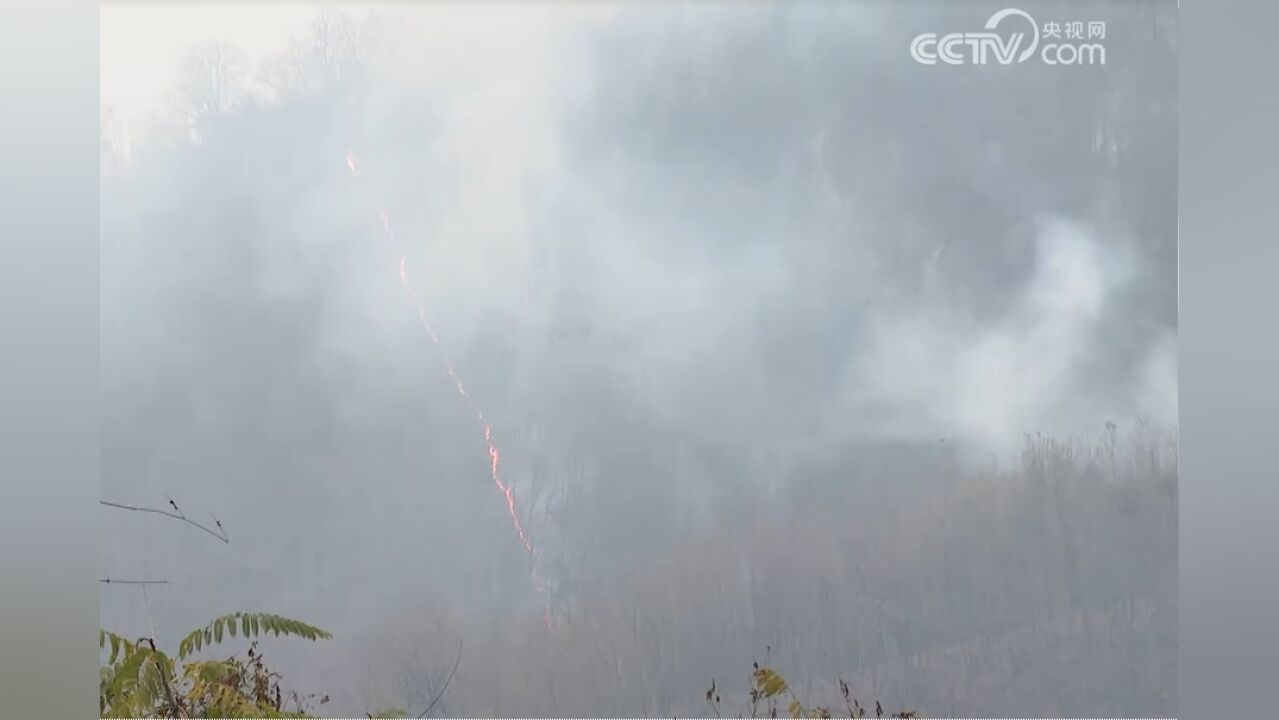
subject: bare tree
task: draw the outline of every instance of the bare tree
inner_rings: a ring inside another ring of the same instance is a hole
[[[363,67],[364,61],[360,40],[363,33],[364,24],[339,12],[323,8],[313,21],[308,36],[291,44],[287,55],[264,71],[263,80],[270,89],[280,95],[289,95],[319,90],[325,86],[347,80]]]
[[[198,49],[189,56],[180,81],[180,98],[192,119],[225,112],[233,108],[244,92],[248,69],[248,64],[243,54],[225,42],[213,42]]]

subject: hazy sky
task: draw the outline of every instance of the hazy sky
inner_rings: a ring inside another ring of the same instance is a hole
[[[100,12],[100,101],[132,125],[162,108],[183,61],[192,50],[212,42],[225,42],[239,49],[252,61],[256,62],[285,51],[291,41],[303,34],[321,6],[313,3],[289,3],[199,2],[168,4],[149,2],[113,2],[102,4]]]

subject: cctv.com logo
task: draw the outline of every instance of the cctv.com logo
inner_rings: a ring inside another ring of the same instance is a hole
[[[1042,27],[1025,11],[1015,8],[1006,8],[993,14],[986,22],[984,32],[936,33],[923,33],[915,37],[910,44],[910,54],[916,62],[926,65],[947,64],[951,65],[1020,64],[1033,58],[1049,65],[1104,65],[1106,61],[1106,48],[1100,41],[1105,39],[1105,22],[1099,21],[1045,22]]]

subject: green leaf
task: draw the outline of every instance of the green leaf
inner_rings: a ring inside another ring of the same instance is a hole
[[[770,668],[762,667],[754,672],[757,688],[762,696],[768,698],[774,697],[786,691],[788,687],[784,679],[778,674]]]
[[[259,637],[269,632],[276,636],[299,636],[313,641],[331,638],[331,634],[321,629],[299,621],[271,614],[238,612],[216,618],[204,627],[194,631],[179,643],[179,657],[185,657],[193,651],[201,650],[203,646],[221,643],[224,639],[226,631],[233,637],[237,636],[237,624],[245,637]]]

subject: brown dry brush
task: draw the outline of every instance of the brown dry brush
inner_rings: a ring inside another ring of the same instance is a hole
[[[771,667],[754,662],[749,681],[749,718],[759,718],[762,710],[766,718],[777,718],[779,702],[786,702],[786,716],[792,718],[823,718],[846,717],[852,719],[865,718],[866,712],[852,692],[848,683],[842,678],[838,678],[838,689],[844,705],[842,710],[826,705],[811,705],[802,701],[782,675]],[[713,680],[705,695],[706,701],[716,718],[724,717],[717,681]],[[915,711],[904,709],[887,716],[891,718],[920,718]],[[881,702],[875,701],[875,718],[885,717]],[[739,712],[738,718],[747,717]]]

